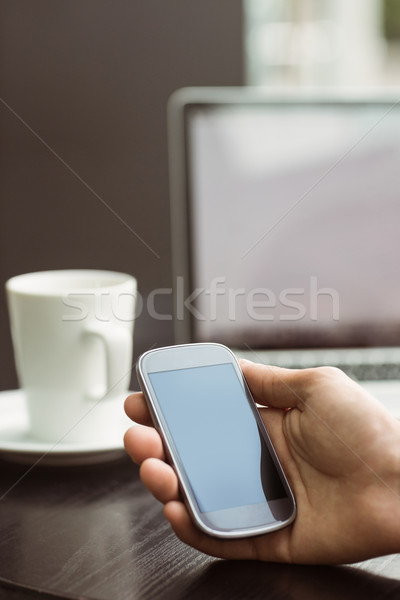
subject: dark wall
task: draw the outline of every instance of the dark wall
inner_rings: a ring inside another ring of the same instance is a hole
[[[60,268],[104,268],[132,273],[137,277],[140,291],[145,297],[153,288],[171,286],[166,123],[166,101],[173,90],[186,85],[238,85],[243,84],[242,0],[45,0],[3,0],[0,4],[0,228],[0,390],[17,386],[3,287],[7,278],[23,272]],[[136,323],[135,354],[154,344],[158,345],[172,342],[172,326],[170,320],[153,324],[143,312]]]

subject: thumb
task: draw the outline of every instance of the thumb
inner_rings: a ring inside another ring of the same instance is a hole
[[[296,407],[301,408],[305,403],[309,388],[309,383],[308,370],[287,369],[273,366],[258,364],[240,358],[239,363],[241,367],[245,378],[255,401],[259,404],[283,409]]]

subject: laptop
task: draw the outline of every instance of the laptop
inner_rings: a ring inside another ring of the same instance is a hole
[[[266,92],[258,88],[184,88],[174,93],[168,105],[168,125],[173,266],[175,343],[215,341],[229,346],[237,355],[262,363],[297,368],[325,365],[339,366],[381,400],[391,412],[400,418],[400,94],[332,93]]]

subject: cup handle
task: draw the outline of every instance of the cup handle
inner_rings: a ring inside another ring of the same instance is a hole
[[[92,391],[88,391],[86,395],[89,399],[94,400],[106,399],[126,391],[130,378],[132,354],[132,333],[127,328],[120,326],[110,325],[106,323],[94,323],[86,327],[83,333],[84,336],[95,336],[102,341],[105,349],[106,365],[106,389],[105,393],[100,393]]]

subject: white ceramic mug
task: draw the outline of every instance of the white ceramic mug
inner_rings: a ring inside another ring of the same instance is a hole
[[[25,392],[32,437],[38,440],[52,442],[92,443],[112,439],[121,425],[124,398],[128,390],[132,367],[133,330],[137,288],[135,278],[126,274],[108,271],[86,270],[66,270],[31,273],[17,276],[7,281],[6,289],[17,372],[20,384]]]

